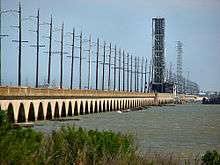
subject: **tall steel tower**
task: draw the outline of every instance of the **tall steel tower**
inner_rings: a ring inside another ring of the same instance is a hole
[[[183,70],[182,72],[183,68],[183,60],[182,56],[183,52],[183,43],[181,41],[177,41],[176,45],[177,59],[177,78],[176,76],[177,91],[178,93],[182,93],[184,92],[183,89],[183,78],[182,74]]]
[[[164,49],[165,41],[165,18],[152,18],[152,82],[151,89],[154,91],[159,92],[163,92],[164,77],[165,69],[165,53]]]

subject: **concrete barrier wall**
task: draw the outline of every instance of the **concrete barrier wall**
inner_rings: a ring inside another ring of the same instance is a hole
[[[72,90],[66,89],[62,89],[42,88],[38,88],[12,87],[0,87],[0,96],[5,96],[3,97],[12,96],[34,96],[32,97],[41,96],[46,96],[51,97],[55,96],[74,97],[151,97],[149,98],[155,97],[155,94],[153,93],[147,93],[133,92],[113,91],[92,90],[78,90],[76,89]]]

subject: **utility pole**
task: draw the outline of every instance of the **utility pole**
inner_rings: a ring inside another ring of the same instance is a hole
[[[88,64],[88,91],[90,88],[91,74],[91,52],[92,42],[92,38],[90,34],[89,39],[89,48],[88,53],[89,57]]]
[[[127,92],[129,92],[129,53],[127,53]]]
[[[102,74],[102,90],[104,90],[105,82],[105,76],[104,78],[105,74],[105,53],[106,49],[105,51],[106,47],[106,42],[104,41],[103,55],[103,61]]]
[[[37,19],[37,24],[36,31],[35,30],[32,32],[36,32],[36,35],[37,33],[36,38],[37,38],[36,41],[36,45],[30,45],[30,47],[36,47],[36,75],[35,75],[36,77],[35,82],[36,80],[35,85],[35,86],[37,89],[39,85],[38,81],[39,77],[39,48],[41,47],[45,47],[45,45],[40,45],[39,39],[40,35],[40,28],[39,30],[40,26],[40,15],[39,17],[40,13],[38,8],[37,16],[31,16],[29,17],[33,17]]]
[[[63,79],[63,35],[64,27],[64,23],[62,23],[61,36],[61,48],[60,57],[61,55],[60,59],[61,57],[60,62],[60,89],[62,89]]]
[[[144,93],[146,93],[146,91],[147,85],[146,87],[147,83],[146,85],[147,81],[147,59],[146,57],[145,68],[145,73],[144,71],[145,76],[144,87]]]
[[[123,91],[125,91],[125,53],[123,49]]]
[[[111,85],[110,81],[111,75],[111,55],[112,49],[111,51],[112,47],[111,49],[111,44],[110,42],[109,49],[109,57],[108,70],[108,89],[109,91],[111,86],[109,85]]]
[[[1,62],[2,62],[1,60],[2,56],[1,51],[2,41],[1,43],[2,36],[2,32],[1,34],[2,30],[1,32],[1,24],[2,26],[1,21],[2,17],[1,19],[2,15],[1,2],[1,0],[0,1],[0,87],[2,84],[2,80],[1,82],[2,78],[2,72],[1,68],[2,70]]]
[[[21,5],[19,1],[19,52],[18,67],[18,86],[21,86],[21,45],[22,47],[21,42],[22,42],[21,35],[22,30],[21,27],[22,29],[21,24]]]
[[[50,81],[51,67],[51,59],[52,49],[51,51],[52,47],[52,14],[51,16],[50,27],[49,34],[50,32],[49,37],[49,44],[48,59],[48,80],[47,81],[48,85],[50,85]]]
[[[131,78],[133,78],[132,73],[133,75],[133,64],[132,66],[133,62],[132,55],[131,56],[131,66],[130,73],[131,71],[130,82],[130,92],[132,92],[132,83],[133,79]]]
[[[173,81],[172,74],[173,76],[172,71],[172,62],[170,62],[169,73],[169,82],[173,82],[172,79]]]
[[[79,61],[80,59],[79,64],[79,89],[83,88],[82,87],[82,31],[80,34],[80,54]]]
[[[117,53],[117,49],[115,44],[115,50],[114,63],[114,92],[116,89],[116,63]]]
[[[2,14],[4,13],[11,12],[11,10],[4,11],[1,7],[2,7],[1,4],[1,0],[0,1],[0,87],[2,84],[2,51],[1,53],[2,47],[2,42],[1,42],[3,37],[7,37],[9,35],[3,35],[2,32],[2,26],[1,28],[2,24]]]
[[[36,71],[36,88],[38,88],[38,80],[39,76],[38,78],[39,72],[39,10],[38,8],[37,21],[37,56]]]
[[[188,70],[187,72],[186,85],[186,93],[189,93],[189,87],[190,89],[189,85],[189,80],[190,82],[189,77],[190,72]]]
[[[18,86],[21,86],[21,63],[22,47],[22,43],[25,42],[29,42],[27,41],[23,41],[22,38],[22,20],[21,15],[22,17],[21,10],[21,4],[19,1],[19,7],[18,11],[14,11],[17,12],[18,12],[18,17],[19,17],[18,19],[19,23],[18,21],[18,26],[15,26],[19,28],[19,39],[17,40],[12,40],[12,42],[17,42],[19,43],[19,47],[18,62]]]
[[[135,72],[134,70],[135,76],[134,74],[135,78],[135,92],[137,92],[137,74],[136,76],[137,70],[137,57],[135,57]]]
[[[120,82],[121,74],[121,49],[119,49],[119,73],[118,77],[119,75],[118,79],[119,77],[118,83],[119,81],[118,87],[119,92],[120,90],[120,86],[121,86]]]
[[[139,56],[137,59],[137,92],[139,92]]]
[[[150,80],[152,77],[152,60],[150,60],[149,69],[148,83],[148,94],[150,91]]]
[[[144,75],[143,68],[144,62],[144,58],[142,56],[141,67],[141,92],[143,92],[143,73]]]
[[[98,70],[99,62],[99,37],[97,40],[97,50],[96,63],[96,90],[98,90],[98,75],[99,73],[98,72],[99,68]]]
[[[75,30],[73,27],[72,38],[72,46],[71,44],[72,48],[71,56],[72,54],[71,59],[71,79],[70,88],[72,91],[73,87],[73,75],[74,77],[73,73],[74,74],[73,70],[74,64],[74,54],[75,40]]]

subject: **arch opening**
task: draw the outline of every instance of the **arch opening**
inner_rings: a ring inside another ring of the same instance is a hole
[[[44,118],[43,107],[42,102],[40,102],[38,110],[38,113],[37,120],[44,120]]]
[[[85,114],[89,114],[89,110],[88,103],[86,100],[85,107]]]
[[[47,107],[46,120],[48,120],[52,119],[52,114],[51,103],[49,102]]]
[[[54,118],[59,118],[59,106],[57,101],[55,105]]]
[[[97,113],[98,111],[98,104],[96,100],[95,102],[94,113]]]
[[[72,116],[73,112],[72,114],[72,104],[70,100],[68,110],[68,116]]]
[[[74,116],[78,116],[79,115],[78,112],[78,105],[77,101],[75,101],[74,112]]]
[[[113,110],[112,105],[113,103],[111,99],[110,103],[110,107],[109,110],[112,111]]]
[[[117,99],[117,106],[116,110],[119,110],[119,101]]]
[[[100,100],[99,105],[99,112],[102,112],[102,105]]]
[[[93,113],[93,102],[91,100],[90,107],[90,113]]]
[[[10,103],[8,107],[7,114],[7,115],[9,122],[14,123],[15,122],[14,115],[14,111],[12,103]]]
[[[80,115],[84,115],[83,108],[83,102],[81,100],[80,107]]]
[[[34,106],[32,102],[30,104],[28,115],[28,121],[35,121],[35,115]]]
[[[107,106],[106,110],[109,111],[110,111],[109,102],[109,100],[107,100]]]
[[[66,109],[64,101],[62,104],[61,115],[61,117],[66,117]]]
[[[106,103],[104,99],[103,104],[103,110],[101,111],[105,112],[106,110]]]
[[[18,123],[25,122],[26,121],[25,112],[24,106],[22,102],[19,107],[18,117],[18,121],[17,119]]]

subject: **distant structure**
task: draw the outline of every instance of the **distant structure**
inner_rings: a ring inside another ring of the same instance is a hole
[[[160,92],[164,92],[165,66],[165,53],[164,49],[165,45],[165,18],[152,18],[152,70],[151,86],[150,84],[151,91]]]
[[[184,90],[184,79],[182,74],[183,72],[183,43],[181,41],[177,41],[176,45],[177,59],[177,70],[176,68],[177,73],[175,74],[177,74],[176,81],[177,87],[177,91],[178,93],[182,93],[186,92]]]

